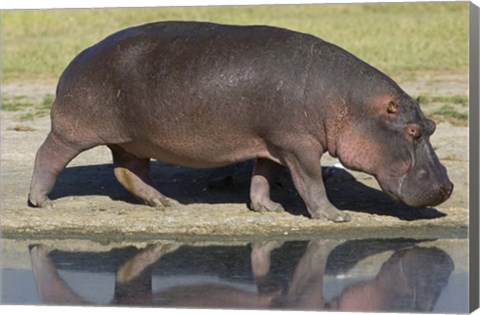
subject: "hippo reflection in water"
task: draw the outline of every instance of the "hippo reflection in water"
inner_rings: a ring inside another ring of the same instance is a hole
[[[82,152],[99,145],[106,145],[112,150],[115,177],[130,192],[147,205],[163,207],[177,203],[159,192],[149,176],[150,158],[171,164],[197,168],[213,168],[253,159],[256,163],[251,182],[250,207],[257,211],[283,211],[282,206],[270,199],[271,181],[282,166],[287,167],[311,217],[339,222],[350,221],[349,216],[332,205],[326,195],[321,173],[320,157],[327,152],[348,168],[374,175],[383,190],[395,200],[414,207],[436,206],[446,200],[454,189],[445,168],[439,161],[429,140],[435,129],[435,123],[424,116],[417,102],[404,92],[391,78],[337,46],[310,35],[269,26],[233,26],[194,22],[161,22],[125,29],[110,36],[77,55],[61,75],[51,113],[52,129],[37,152],[29,196],[29,205],[41,207],[52,207],[49,197],[58,175],[72,159]]]
[[[345,287],[339,295],[329,300],[324,300],[324,276],[326,272],[327,261],[333,250],[342,246],[338,240],[315,240],[309,242],[304,252],[298,252],[301,258],[291,256],[291,250],[287,248],[288,258],[297,262],[291,278],[284,279],[285,275],[276,274],[269,269],[292,270],[288,266],[278,269],[277,263],[286,263],[283,259],[271,260],[276,250],[282,247],[282,241],[270,241],[252,244],[250,253],[251,269],[257,291],[245,287],[245,283],[238,282],[238,276],[222,282],[203,279],[200,284],[184,279],[155,292],[152,291],[152,266],[159,263],[165,255],[175,255],[180,245],[176,244],[150,246],[131,255],[116,271],[114,297],[111,304],[175,307],[259,309],[332,310],[357,311],[431,311],[435,304],[453,269],[453,262],[445,252],[434,247],[430,248],[410,247],[397,250],[382,266],[377,275],[370,280],[358,281]],[[60,276],[50,255],[51,249],[43,245],[31,246],[30,253],[37,291],[42,302],[46,304],[90,304],[86,300],[76,294]],[[178,268],[178,280],[185,274],[183,269],[176,266],[187,256],[189,261],[196,256],[184,251],[174,258],[173,268]],[[198,253],[205,255],[209,248],[202,247]],[[171,273],[165,269],[169,278],[177,276],[175,272]],[[208,267],[203,265],[198,267],[204,272]],[[227,250],[227,257],[232,258],[232,253]],[[221,266],[225,266],[226,261],[220,261]],[[212,256],[207,259],[212,264]],[[231,271],[225,270],[230,277]]]

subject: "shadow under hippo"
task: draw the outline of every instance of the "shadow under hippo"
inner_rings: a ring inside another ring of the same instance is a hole
[[[232,203],[248,203],[249,197],[250,181],[254,164],[252,160],[222,168],[210,169],[194,169],[161,163],[153,160],[151,164],[153,182],[169,197],[178,200],[181,204],[204,203],[209,204]],[[340,168],[332,167],[323,167],[322,172],[328,196],[336,207],[343,210],[396,217],[406,221],[425,219],[433,219],[446,216],[435,208],[413,208],[395,202],[382,191],[369,187],[358,181],[348,172]],[[137,199],[130,194],[115,180],[112,164],[68,167],[58,178],[58,183],[52,193],[52,197],[57,198],[72,196],[104,195],[116,200],[120,200],[131,203],[140,203]],[[271,196],[273,200],[281,203],[290,214],[309,216],[304,202],[296,191],[289,172],[285,169],[280,173],[272,186]]]

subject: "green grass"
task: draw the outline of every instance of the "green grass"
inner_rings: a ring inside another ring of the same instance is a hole
[[[442,116],[443,118],[450,119],[455,119],[465,121],[468,119],[468,114],[459,112],[453,107],[449,105],[445,105],[436,111],[431,114],[434,116]]]
[[[420,102],[421,104],[426,103],[447,103],[464,106],[464,107],[468,105],[468,98],[467,96],[459,95],[454,95],[452,96],[435,96],[431,97],[427,96],[420,96]]]
[[[420,104],[427,117],[431,118],[438,122],[442,122],[446,121],[454,125],[461,126],[466,126],[468,119],[468,97],[463,95],[440,96],[420,95]]]
[[[54,99],[54,95],[45,95],[41,101],[37,102],[33,101],[29,98],[20,96],[20,97],[7,98],[2,96],[1,106],[1,110],[5,111],[16,112],[20,112],[20,114],[17,118],[20,120],[30,120],[34,118],[43,116],[48,115],[49,112]]]
[[[9,99],[2,97],[1,108],[1,110],[14,112],[15,111],[20,111],[33,106],[33,104],[24,97],[20,96],[21,97],[16,97]]]
[[[197,20],[233,24],[264,24],[285,27],[299,31],[313,34],[342,47],[389,74],[398,74],[426,70],[448,70],[468,67],[468,2],[445,3],[341,4],[271,6],[202,7],[188,8],[165,8],[57,10],[1,11],[1,51],[3,66],[3,80],[28,79],[56,79],[71,59],[83,49],[97,42],[106,36],[122,28],[154,21],[169,20]]]

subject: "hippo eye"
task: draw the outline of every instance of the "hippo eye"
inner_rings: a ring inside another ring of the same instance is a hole
[[[407,135],[415,140],[418,139],[421,135],[421,129],[419,125],[414,123],[411,123],[407,125],[406,130]]]

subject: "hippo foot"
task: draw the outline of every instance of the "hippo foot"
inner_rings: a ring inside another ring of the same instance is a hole
[[[271,201],[263,203],[259,203],[251,202],[250,205],[250,209],[257,212],[264,212],[268,211],[275,212],[283,212],[285,211],[282,205],[278,203]]]
[[[258,253],[258,255],[265,256],[265,255],[269,256],[272,251],[281,247],[284,243],[284,241],[278,240],[270,240],[266,241],[260,241],[251,243],[252,253]]]
[[[152,245],[147,248],[153,253],[160,256],[157,257],[160,258],[161,256],[175,251],[182,246],[180,243],[169,243],[171,244],[168,244]]]
[[[48,256],[53,249],[53,247],[42,244],[32,244],[28,246],[29,251],[31,256],[44,257]]]
[[[276,249],[282,246],[285,242],[278,240],[271,240],[265,241],[251,243],[251,258],[253,273],[256,280],[264,283],[266,279],[264,279],[268,274],[270,270],[271,259],[271,253]]]
[[[327,213],[323,212],[312,214],[312,219],[316,219],[332,221],[336,223],[348,222],[352,220],[351,219],[349,215],[338,210],[328,212]]]
[[[47,198],[44,200],[40,202],[33,202],[31,198],[29,197],[27,201],[28,205],[28,206],[33,207],[47,209],[53,209],[54,206],[54,202],[51,200]]]
[[[155,198],[146,202],[147,205],[163,210],[168,207],[172,207],[176,206],[180,204],[179,202],[171,198],[165,197],[161,197],[163,198]]]

